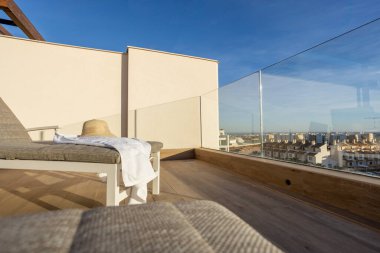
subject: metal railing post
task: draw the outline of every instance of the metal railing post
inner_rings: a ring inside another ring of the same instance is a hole
[[[263,106],[262,93],[263,95],[262,86],[262,72],[260,69],[259,74],[259,101],[260,119],[260,134],[261,152],[261,157],[264,157],[264,137],[263,120]]]
[[[200,140],[201,148],[203,148],[203,131],[202,116],[202,96],[199,96],[199,103],[200,109],[199,113],[200,117]]]

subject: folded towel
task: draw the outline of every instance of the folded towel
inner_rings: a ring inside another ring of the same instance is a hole
[[[133,190],[133,192],[142,193],[137,196],[146,201],[147,194],[146,185],[149,181],[153,180],[156,176],[151,164],[150,159],[151,148],[150,144],[142,140],[137,139],[112,137],[84,136],[75,136],[63,135],[56,133],[54,137],[54,143],[77,144],[112,148],[116,150],[120,153],[122,170],[122,176],[125,187],[134,186],[138,186],[138,188]]]

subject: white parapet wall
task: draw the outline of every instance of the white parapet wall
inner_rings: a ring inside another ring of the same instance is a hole
[[[104,119],[108,121],[111,129],[116,135],[120,135],[122,126],[121,115],[121,93],[123,82],[126,83],[127,78],[122,75],[122,64],[125,54],[114,52],[97,50],[23,39],[11,37],[0,36],[0,50],[1,54],[0,61],[0,95],[11,108],[26,128],[56,125],[61,127],[60,132],[68,134],[80,134],[83,121],[95,118]]]
[[[187,148],[204,146],[217,148],[219,128],[218,117],[218,98],[214,96],[206,95],[213,100],[201,100],[202,95],[211,93],[216,91],[218,87],[218,62],[214,60],[135,47],[128,47],[128,106],[130,113],[128,119],[128,136],[161,141],[166,149]]]
[[[83,122],[94,118],[107,120],[112,132],[119,136],[125,136],[162,141],[166,148],[188,148],[204,146],[218,147],[218,99],[216,94],[211,101],[201,99],[202,95],[216,90],[218,86],[218,61],[133,47],[129,47],[126,53],[108,51],[64,45],[5,36],[0,36],[0,96],[11,108],[26,128],[56,125],[60,127],[59,132],[67,134],[80,134]],[[41,137],[38,132],[31,136],[37,140]],[[47,139],[51,138],[52,132],[44,135]]]

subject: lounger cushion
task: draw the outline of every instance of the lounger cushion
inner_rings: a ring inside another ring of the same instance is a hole
[[[0,159],[15,160],[15,159],[24,160],[34,160],[57,161],[87,162],[92,163],[102,163],[113,164],[121,162],[120,155],[117,151],[112,149],[93,146],[68,144],[45,144],[29,142],[13,141],[7,140],[9,141],[0,141]],[[163,144],[159,142],[150,142],[152,146],[152,152],[159,152]]]
[[[29,142],[30,143],[16,142],[4,142],[0,142],[0,159],[15,160],[13,159],[26,160],[34,160],[57,161],[87,162],[92,163],[104,163],[111,164],[120,163],[120,156],[118,152],[112,149],[92,146],[68,144],[41,144]]]
[[[39,214],[27,215],[14,218],[6,218],[0,219],[0,252],[14,253],[23,252],[31,252],[35,253],[40,252],[59,252],[57,253],[69,252],[71,245],[81,219],[82,210],[59,210],[61,211],[47,212]]]
[[[10,140],[21,141],[30,142],[31,140],[30,136],[28,134],[23,126],[17,118],[10,109],[0,97],[0,141],[5,140]]]
[[[97,208],[86,211],[68,210],[36,214],[27,216],[0,219],[0,243],[4,252],[140,252],[260,252],[282,252],[246,223],[225,208],[213,202],[207,201],[192,201],[175,203],[156,202],[144,205],[116,207]],[[54,216],[57,220],[50,220]]]

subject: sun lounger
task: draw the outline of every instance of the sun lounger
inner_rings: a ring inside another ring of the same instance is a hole
[[[204,252],[226,252],[230,253],[267,252],[281,252],[277,247],[267,240],[245,222],[228,210],[216,203],[208,201],[189,201],[176,203],[156,202],[144,205],[115,207],[105,207],[88,210],[62,210],[0,219],[0,244],[3,252],[113,252]]]
[[[39,170],[76,172],[87,172],[92,173],[107,174],[107,187],[106,206],[118,206],[119,202],[127,197],[126,191],[120,192],[119,183],[119,177],[121,165],[119,153],[115,150],[106,148],[82,145],[64,144],[49,144],[33,143],[27,131],[2,99],[0,97],[0,169],[16,169]],[[163,145],[159,142],[150,142],[152,149],[152,158],[153,168],[157,176],[153,181],[152,190],[153,194],[159,194],[160,158],[160,151]]]

